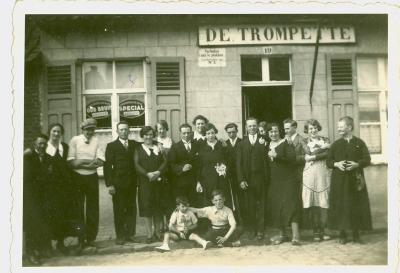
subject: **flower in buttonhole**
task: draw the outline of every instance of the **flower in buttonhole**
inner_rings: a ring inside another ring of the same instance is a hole
[[[215,168],[219,176],[224,176],[225,178],[226,172],[226,165],[222,163],[217,163],[217,166],[216,164]]]
[[[265,144],[265,140],[263,138],[259,138],[259,143],[263,145]]]

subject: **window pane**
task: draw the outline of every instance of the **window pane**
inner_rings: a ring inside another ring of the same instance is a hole
[[[143,88],[144,86],[144,81],[143,64],[140,60],[136,62],[116,62],[116,88],[120,89],[121,88]]]
[[[379,125],[367,125],[361,124],[360,127],[360,136],[361,138],[366,144],[370,153],[373,154],[379,154],[382,152],[381,147],[381,126]]]
[[[242,81],[262,81],[262,69],[261,58],[257,57],[250,57],[246,56],[241,58],[241,69]]]
[[[119,111],[120,121],[127,121],[130,127],[135,128],[141,127],[145,125],[145,107],[144,94],[119,94]]]
[[[289,61],[289,57],[272,57],[274,58],[269,58],[269,71],[270,81],[289,81],[290,79]]]
[[[372,88],[378,86],[378,69],[377,60],[376,58],[373,58],[369,59],[357,59],[357,79],[358,87],[361,88]]]
[[[83,64],[84,90],[93,89],[109,89],[113,87],[112,80],[112,76],[113,74],[112,69],[112,62],[89,62]]]
[[[111,99],[110,95],[85,95],[86,101],[86,105],[85,109],[86,113],[86,119],[90,118],[94,118],[97,122],[97,129],[111,129]]]
[[[359,118],[360,122],[380,122],[379,100],[379,96],[376,92],[372,93],[360,92],[359,95]]]

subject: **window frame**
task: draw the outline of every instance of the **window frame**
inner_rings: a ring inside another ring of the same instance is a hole
[[[241,86],[244,87],[270,86],[290,86],[293,84],[292,71],[292,60],[291,55],[287,54],[283,55],[281,54],[278,54],[274,55],[266,55],[268,56],[260,55],[242,55],[241,57],[251,56],[252,57],[257,57],[261,58],[262,81],[245,81],[241,80]],[[269,59],[275,58],[277,57],[287,57],[289,61],[289,80],[287,81],[275,81],[277,80],[272,81],[270,80],[269,69]]]
[[[371,59],[376,61],[377,67],[378,78],[378,82],[377,86],[361,87],[358,85],[358,81],[356,81],[357,85],[357,90],[358,94],[378,94],[379,102],[379,114],[380,122],[363,122],[359,121],[358,127],[359,126],[361,130],[361,125],[380,125],[381,149],[381,153],[377,154],[371,154],[371,164],[387,164],[387,154],[388,126],[387,113],[388,109],[387,104],[387,95],[388,91],[387,82],[387,56],[365,55],[360,55],[356,57],[356,62],[357,76],[358,78],[358,61],[361,59]]]
[[[116,128],[117,123],[120,121],[119,112],[119,94],[131,94],[142,95],[144,96],[145,112],[145,124],[149,123],[148,122],[150,110],[148,104],[148,78],[147,63],[145,58],[130,58],[118,59],[112,58],[114,59],[84,59],[80,60],[82,68],[81,71],[81,76],[82,80],[81,83],[82,87],[81,87],[83,119],[84,121],[86,118],[86,95],[109,95],[111,104],[111,128],[107,129],[96,129],[96,132],[104,133],[111,132],[113,138],[117,137]],[[104,89],[85,89],[84,74],[85,73],[83,68],[85,63],[89,63],[91,62],[112,62],[112,88]],[[130,62],[141,62],[143,69],[143,87],[137,88],[117,88],[116,77],[116,63],[121,61]],[[140,128],[130,128],[130,132],[137,134],[140,130]]]

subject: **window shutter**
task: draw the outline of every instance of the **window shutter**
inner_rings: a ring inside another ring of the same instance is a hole
[[[62,124],[65,130],[63,139],[67,144],[73,135],[77,135],[77,104],[76,99],[75,76],[75,65],[72,63],[59,63],[48,64],[45,68],[45,77],[44,81],[45,85],[45,98],[43,101],[43,111],[44,109],[43,122],[45,131],[51,123],[57,122]]]
[[[179,141],[179,126],[186,121],[185,94],[184,57],[166,57],[160,58],[156,57],[151,59],[152,95],[153,119],[157,121],[162,119],[167,121],[171,138],[175,141]]]
[[[337,134],[337,123],[340,118],[344,116],[351,116],[354,120],[354,132],[357,136],[359,134],[358,117],[358,105],[357,101],[358,97],[356,86],[355,55],[327,55],[327,71],[328,79],[327,84],[328,100],[329,138],[333,141],[339,137]]]

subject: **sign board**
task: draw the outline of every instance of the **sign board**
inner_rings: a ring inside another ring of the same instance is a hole
[[[198,34],[200,46],[251,45],[286,44],[312,44],[316,43],[318,27],[315,25],[295,24],[280,24],[276,25],[246,25],[208,26],[199,26],[199,32]],[[339,25],[337,26],[321,26],[320,33],[320,44],[352,43],[356,42],[354,27],[349,25]]]
[[[93,118],[97,120],[106,119],[110,117],[111,115],[111,103],[108,101],[103,100],[99,100],[91,103],[86,106],[86,114],[87,118]]]
[[[127,100],[122,102],[121,101],[119,108],[120,117],[122,118],[133,119],[137,118],[145,114],[145,107],[144,103],[138,100]]]
[[[199,49],[198,62],[199,67],[225,67],[226,65],[226,49],[224,48],[208,48],[204,49]]]

